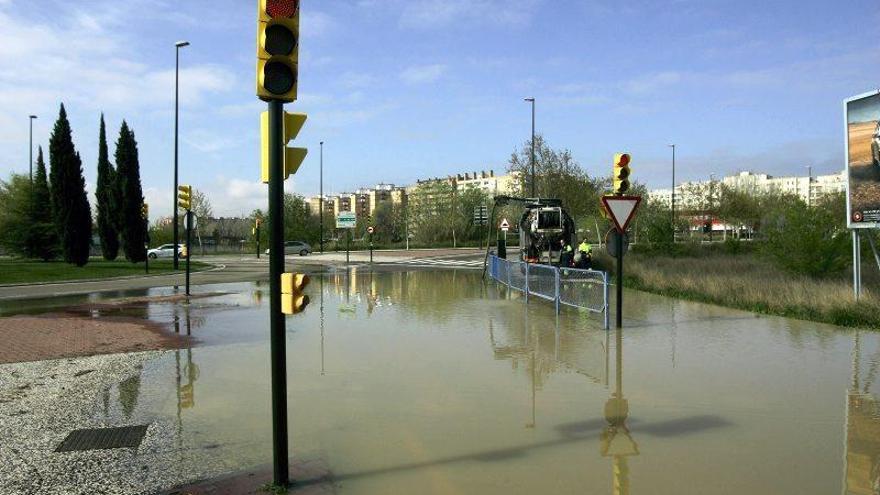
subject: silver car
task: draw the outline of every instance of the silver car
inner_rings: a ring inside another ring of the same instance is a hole
[[[174,244],[165,244],[155,248],[148,250],[148,255],[150,259],[164,258],[169,257],[167,258],[173,257],[174,249]],[[185,257],[183,252],[184,248],[184,245],[180,244],[178,246],[178,256],[182,258]]]
[[[872,158],[874,166],[880,166],[880,120],[878,123],[873,134],[871,144]]]
[[[301,256],[306,256],[312,252],[311,246],[307,243],[300,241],[286,241],[284,245],[284,251],[285,255],[292,254],[298,254]],[[270,250],[268,248],[265,252],[267,255],[270,254]]]

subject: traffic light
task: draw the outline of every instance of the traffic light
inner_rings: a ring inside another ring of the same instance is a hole
[[[192,205],[192,186],[188,185],[182,185],[178,187],[178,206],[183,209],[190,210]]]
[[[262,219],[258,218],[256,218],[255,221],[255,228],[259,229],[261,227]]]
[[[284,169],[283,180],[296,173],[307,155],[308,150],[304,148],[290,148],[286,146],[301,130],[308,116],[302,113],[292,113],[284,112],[282,140],[285,146],[284,151]],[[261,179],[263,183],[269,183],[269,122],[268,111],[261,113]]]
[[[631,171],[630,166],[631,156],[627,153],[617,153],[614,157],[613,182],[613,194],[622,195],[629,191],[631,185],[629,179]]]
[[[282,309],[282,313],[290,315],[301,313],[310,301],[309,297],[302,292],[310,281],[309,277],[305,274],[293,273],[284,273],[281,275]]]
[[[257,78],[257,96],[264,101],[279,100],[285,102],[294,102],[297,98],[299,39],[299,0],[258,0]]]
[[[141,208],[142,218],[146,220],[149,218],[149,208],[148,204],[144,203]]]

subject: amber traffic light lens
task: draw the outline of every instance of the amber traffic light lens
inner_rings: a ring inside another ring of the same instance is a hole
[[[271,55],[281,55],[285,56],[291,54],[296,47],[297,41],[295,35],[287,27],[280,25],[272,25],[267,28],[265,32],[265,50]]]
[[[264,72],[264,85],[265,89],[274,94],[281,95],[288,93],[293,87],[296,81],[296,74],[294,70],[286,64],[279,62],[274,62],[270,61],[265,65]]]

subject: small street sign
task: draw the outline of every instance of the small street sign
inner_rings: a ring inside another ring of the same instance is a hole
[[[618,232],[623,233],[625,232],[637,209],[641,201],[641,196],[603,196],[601,199]]]
[[[505,217],[500,224],[500,229],[505,232],[509,231],[510,227],[510,225],[507,219]]]
[[[340,212],[336,219],[336,229],[353,229],[356,227],[357,219],[355,212]]]
[[[373,234],[375,230],[373,226],[369,226],[367,230],[369,234]]]

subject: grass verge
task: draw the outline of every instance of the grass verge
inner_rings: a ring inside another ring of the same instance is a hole
[[[79,267],[58,261],[46,262],[27,260],[5,259],[0,260],[0,284],[18,284],[59,282],[75,280],[88,280],[141,275],[145,274],[144,263],[135,264],[125,261],[108,261],[97,258],[91,258],[86,266]],[[173,272],[173,262],[169,260],[151,260],[149,264],[149,275]],[[207,269],[211,266],[205,263],[193,261],[190,268],[194,272]],[[182,262],[181,268],[185,267]]]
[[[844,276],[827,279],[816,279],[788,274],[755,255],[718,255],[702,257],[674,257],[638,254],[631,254],[626,257],[624,285],[627,287],[667,296],[715,304],[759,313],[833,324],[841,326],[880,329],[880,299],[877,294],[866,288],[863,298],[858,302],[854,301],[852,283]],[[613,268],[613,259],[602,254],[597,261],[606,268]]]

